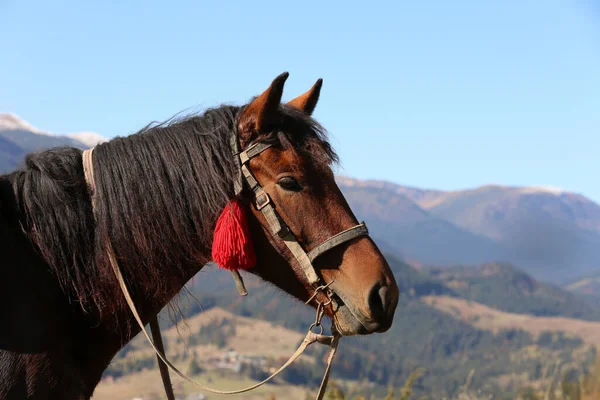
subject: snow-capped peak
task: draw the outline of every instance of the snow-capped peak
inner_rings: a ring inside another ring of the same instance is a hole
[[[551,186],[534,186],[530,187],[524,187],[520,188],[520,192],[523,193],[547,193],[556,195],[560,195],[566,192],[566,191],[560,188]]]
[[[42,133],[42,131],[28,123],[17,115],[13,113],[0,113],[0,131],[12,130],[16,130],[20,129],[30,131],[36,133]]]
[[[0,113],[0,131],[19,130],[25,130],[39,135],[58,136],[68,137],[77,141],[86,146],[93,147],[100,143],[104,143],[107,139],[96,133],[92,132],[80,132],[65,134],[57,134],[41,130],[33,126],[14,113]]]
[[[97,145],[106,141],[107,139],[93,132],[80,132],[78,133],[72,133],[67,135],[67,136],[76,140],[88,146],[93,147]]]

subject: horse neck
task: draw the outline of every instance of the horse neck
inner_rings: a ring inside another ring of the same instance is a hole
[[[88,327],[80,340],[78,352],[85,355],[84,364],[86,368],[85,373],[88,387],[95,388],[99,382],[104,372],[118,352],[139,333],[141,329],[131,313],[118,312],[116,320],[107,320],[95,327]],[[136,310],[140,315],[144,324],[148,323],[152,317],[156,316],[180,291],[186,282],[190,279],[201,269],[203,265],[196,265],[196,269],[189,267],[186,274],[182,276],[181,284],[162,291],[159,297],[153,297],[152,293],[138,291],[134,297]]]
[[[171,127],[159,128],[128,138],[120,138],[97,147],[94,151],[94,162],[96,191],[95,212],[97,216],[97,243],[111,243],[126,281],[142,314],[148,316],[154,314],[176,295],[187,281],[193,277],[210,259],[212,234],[216,220],[232,194],[233,182],[233,157],[226,137],[230,132],[201,133],[202,123],[195,120],[190,120]],[[106,255],[106,246],[99,251],[97,266],[111,290],[105,298],[111,305],[115,296],[120,296],[116,301],[123,310],[124,303],[115,281],[115,277]]]

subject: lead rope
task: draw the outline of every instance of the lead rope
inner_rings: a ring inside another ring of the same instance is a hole
[[[172,363],[169,362],[150,337],[137,311],[128,289],[125,283],[117,262],[111,244],[107,242],[107,252],[109,260],[126,300],[133,315],[145,336],[159,358],[165,364],[176,374],[199,389],[217,394],[223,394],[228,395],[244,393],[259,387],[271,380],[291,364],[312,344],[316,342],[329,345],[331,349],[328,359],[326,371],[320,388],[317,396],[317,400],[322,400],[329,377],[329,371],[335,355],[340,337],[334,329],[334,335],[328,336],[312,332],[313,326],[320,326],[320,318],[322,318],[322,311],[318,310],[317,321],[312,325],[300,346],[284,365],[266,379],[252,386],[242,389],[230,391],[223,391],[214,389],[201,385],[175,367]]]
[[[330,351],[324,376],[315,400],[322,400],[325,393],[330,374],[331,366],[336,354],[340,336],[332,326],[333,335],[329,336],[314,333],[311,329],[318,327],[322,329],[321,322],[324,312],[323,304],[319,303],[315,322],[310,327],[303,341],[293,355],[289,358],[287,362],[271,375],[259,383],[243,389],[228,391],[217,390],[199,384],[168,361],[164,353],[164,347],[158,323],[157,316],[153,316],[150,321],[152,331],[155,341],[149,335],[138,313],[123,277],[110,241],[106,241],[105,245],[109,261],[128,305],[138,325],[159,359],[159,367],[168,400],[175,399],[167,367],[184,380],[201,390],[217,394],[231,395],[243,393],[258,388],[271,380],[284,370],[303,354],[310,345],[316,342],[330,346]],[[94,198],[95,190],[92,156],[93,149],[83,151],[83,166],[85,178],[92,198],[92,210],[95,206]],[[314,298],[321,288],[318,288],[309,301]]]

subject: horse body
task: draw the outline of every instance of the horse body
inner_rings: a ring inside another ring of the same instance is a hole
[[[242,149],[257,140],[268,140],[277,144],[248,163],[284,221],[306,251],[357,223],[335,182],[329,165],[337,159],[318,125],[310,116],[318,98],[320,83],[288,105],[280,104],[283,82],[280,77],[263,94],[244,107],[223,106],[192,117],[148,127],[130,137],[116,138],[94,148],[95,187],[90,189],[84,175],[81,149],[59,148],[28,155],[23,169],[0,177],[0,336],[0,399],[89,399],[111,359],[138,331],[107,257],[107,243],[119,262],[125,281],[144,323],[159,312],[211,258],[212,231],[220,213],[234,195],[235,166],[230,147],[231,131],[238,131]],[[337,310],[310,285],[280,238],[273,237],[263,216],[250,205],[253,192],[247,189],[239,196],[247,208],[257,265],[250,271],[302,301],[314,298],[313,307],[320,302],[342,335],[383,332],[390,328],[398,298],[398,289],[388,265],[370,237],[357,238],[324,255],[316,261],[320,275],[342,299]]]
[[[121,316],[122,310],[99,320],[98,310],[91,309],[93,303],[83,304],[69,286],[61,287],[60,281],[69,278],[64,274],[71,274],[68,262],[59,266],[65,270],[55,272],[42,255],[33,238],[41,233],[32,228],[25,207],[34,212],[35,205],[28,202],[24,198],[34,199],[38,206],[52,210],[55,218],[65,218],[77,228],[68,227],[60,221],[52,221],[62,226],[62,234],[69,232],[77,243],[92,243],[95,229],[80,221],[92,221],[91,205],[81,165],[81,151],[73,148],[63,148],[28,156],[27,163],[29,168],[0,177],[0,253],[2,260],[0,271],[0,315],[3,321],[0,333],[0,399],[85,399],[90,398],[104,371],[118,350],[140,331],[127,316]],[[157,299],[142,293],[142,312],[146,320],[160,310],[203,265],[196,264],[180,277],[180,284],[172,286]],[[94,246],[89,246],[81,256],[84,268],[91,268],[95,253]],[[61,166],[68,174],[57,174],[55,160],[61,158]],[[48,196],[53,191],[57,197]]]
[[[0,315],[3,321],[0,333],[0,399],[48,399],[69,398],[76,399],[89,397],[102,374],[102,368],[93,368],[93,364],[87,363],[84,357],[89,356],[93,346],[92,335],[85,331],[85,316],[69,303],[50,269],[22,228],[26,223],[26,216],[19,208],[17,201],[20,189],[19,180],[25,172],[16,172],[10,175],[0,177],[0,252],[2,259],[0,286]],[[106,350],[106,343],[95,342]],[[69,207],[68,202],[61,207]]]

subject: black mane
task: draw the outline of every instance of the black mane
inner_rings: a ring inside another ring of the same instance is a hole
[[[187,270],[197,270],[210,260],[210,248],[215,221],[233,194],[234,163],[228,139],[241,108],[232,106],[222,106],[205,111],[201,116],[188,116],[145,128],[130,136],[117,138],[97,146],[93,152],[94,161],[96,220],[93,215],[82,167],[82,151],[74,148],[58,148],[28,155],[23,169],[0,178],[11,182],[21,217],[22,228],[44,260],[71,301],[79,302],[84,310],[94,316],[115,315],[123,306],[123,297],[105,256],[105,242],[110,239],[132,293],[144,293],[161,300],[166,287],[183,286]],[[326,138],[324,131],[313,119],[290,107],[282,105],[280,125],[276,131],[268,135],[282,146],[290,146],[311,156],[315,163],[323,165],[338,161]]]

